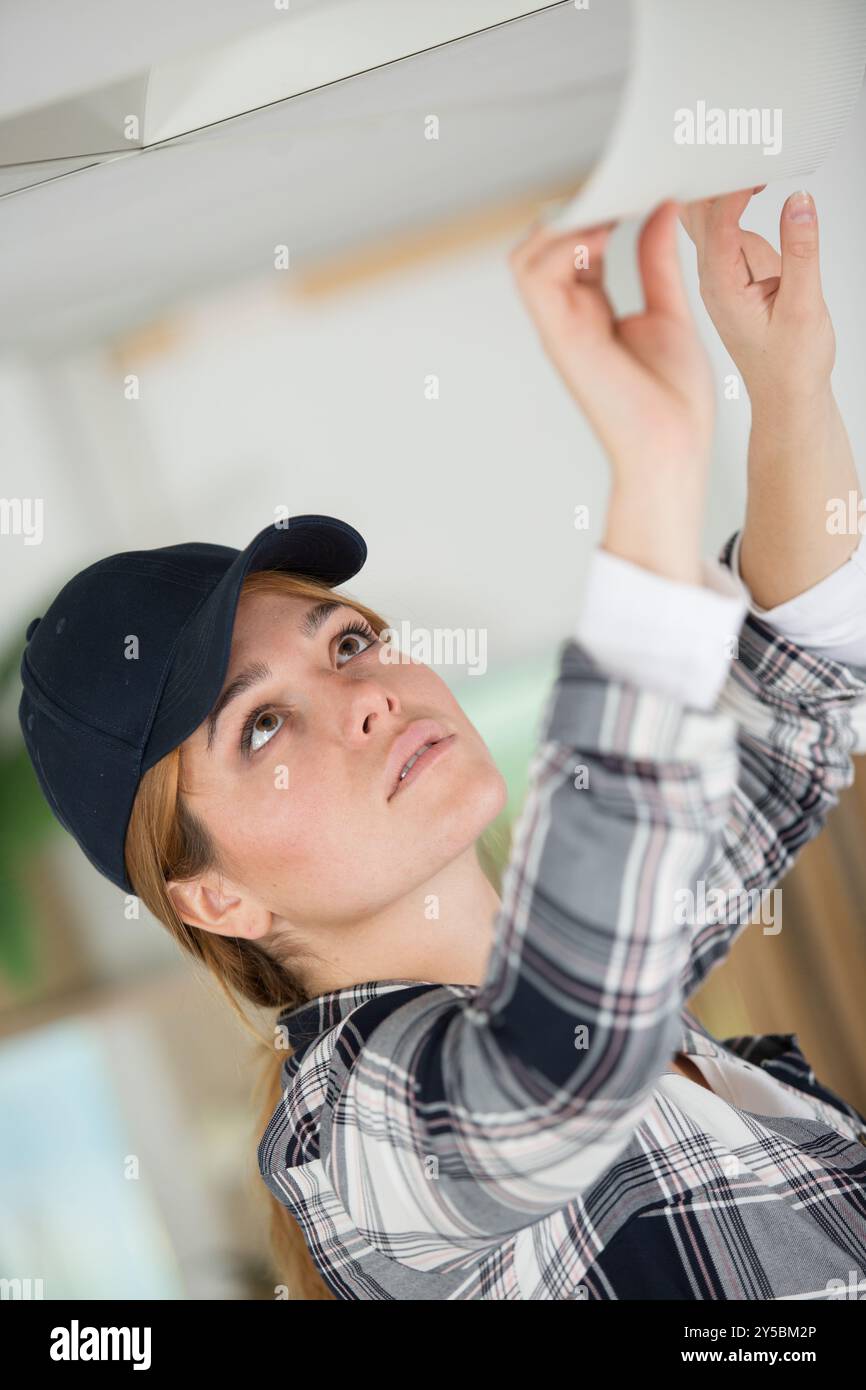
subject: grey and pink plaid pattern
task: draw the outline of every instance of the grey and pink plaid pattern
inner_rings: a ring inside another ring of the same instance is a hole
[[[715,1040],[688,1011],[686,1001],[749,923],[740,913],[684,925],[673,909],[678,890],[719,889],[732,897],[776,886],[854,777],[851,754],[866,749],[866,668],[843,665],[798,648],[749,612],[721,699],[709,712],[608,676],[573,639],[562,643],[558,674],[543,714],[526,800],[517,824],[486,978],[481,987],[400,980],[372,981],[326,994],[279,1016],[296,1051],[284,1063],[284,1094],[260,1141],[257,1158],[265,1184],[295,1215],[326,1284],[341,1299],[741,1299],[826,1297],[835,1280],[866,1279],[866,1118],[816,1080],[793,1034]],[[815,1118],[764,1116],[738,1109],[743,1141],[730,1150],[656,1087],[676,1051],[722,1055],[727,1048],[814,1101]],[[574,786],[578,766],[588,770],[588,786]],[[719,555],[729,565],[734,536]]]

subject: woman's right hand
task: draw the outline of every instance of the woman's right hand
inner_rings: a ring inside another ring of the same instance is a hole
[[[700,538],[714,419],[714,388],[710,365],[689,308],[677,252],[678,203],[670,201],[659,206],[645,221],[638,242],[638,259],[646,306],[643,311],[617,320],[604,288],[604,249],[614,223],[580,232],[557,233],[538,223],[510,253],[509,262],[519,290],[548,356],[585,414],[610,459],[614,479],[604,546],[637,563],[686,582],[701,583]],[[581,268],[576,268],[578,247],[583,248]]]

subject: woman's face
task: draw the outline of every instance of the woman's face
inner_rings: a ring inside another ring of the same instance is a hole
[[[360,922],[381,913],[433,877],[471,845],[505,805],[506,786],[487,747],[441,678],[422,663],[379,660],[390,644],[377,641],[361,615],[336,597],[329,612],[317,599],[263,592],[242,595],[237,608],[230,659],[220,699],[208,718],[182,746],[183,780],[188,806],[202,820],[216,843],[228,889],[300,929]],[[446,746],[392,795],[396,739],[418,720],[434,720],[449,739]],[[242,673],[253,671],[253,681],[227,702],[225,697]],[[358,630],[340,636],[346,625]]]

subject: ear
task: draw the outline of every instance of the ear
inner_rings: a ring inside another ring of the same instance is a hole
[[[267,936],[272,926],[272,913],[254,898],[237,888],[229,881],[209,875],[186,881],[170,880],[165,887],[182,922],[220,935],[256,939]]]

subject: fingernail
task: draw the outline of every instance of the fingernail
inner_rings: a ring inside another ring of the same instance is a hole
[[[813,222],[815,218],[815,206],[810,194],[804,190],[799,190],[789,198],[786,212],[788,219],[793,222]]]

